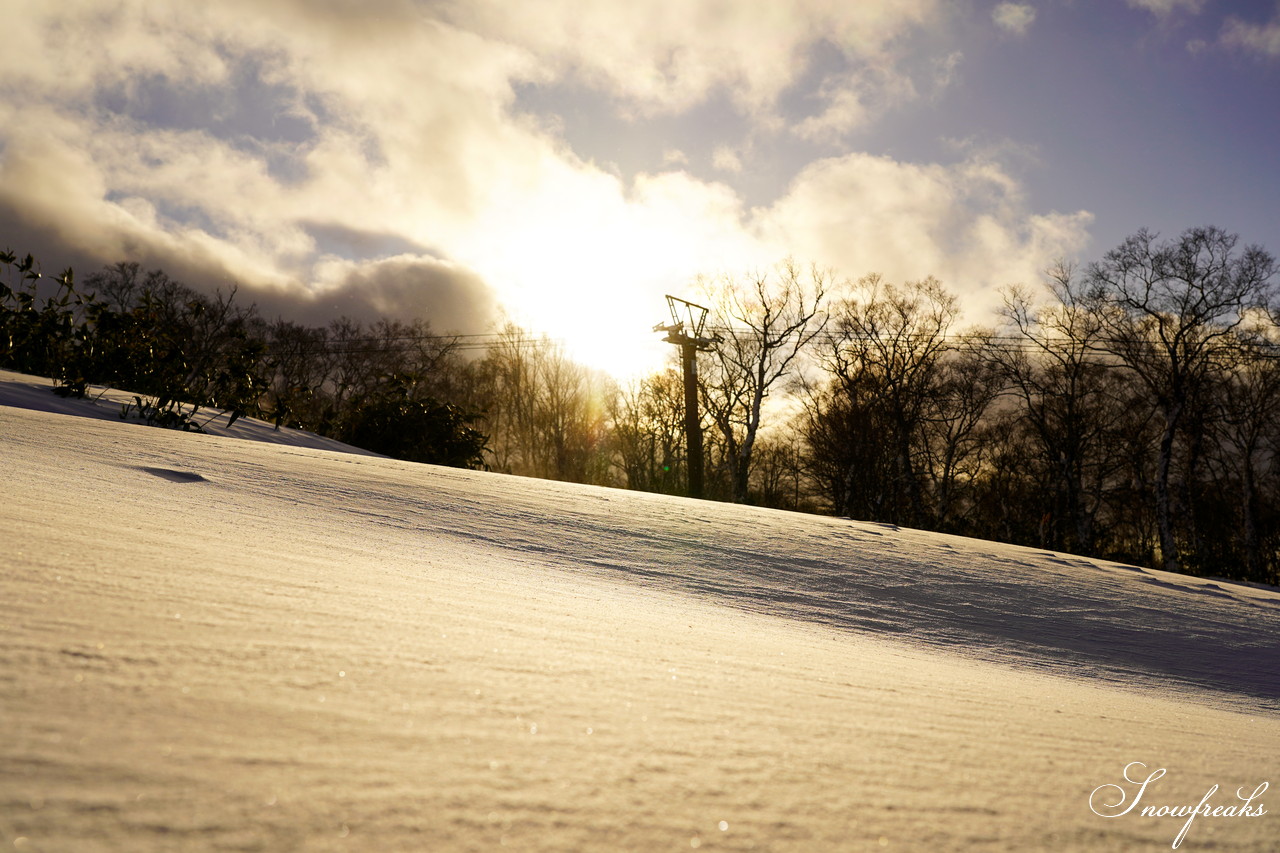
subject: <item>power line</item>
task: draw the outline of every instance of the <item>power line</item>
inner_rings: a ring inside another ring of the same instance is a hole
[[[1020,351],[1030,353],[1041,353],[1058,349],[1057,343],[1070,344],[1076,348],[1094,353],[1109,353],[1102,345],[1118,347],[1134,343],[1115,338],[1096,337],[1088,341],[1081,341],[1064,336],[1059,338],[1037,338],[1030,335],[1019,335],[976,333],[954,333],[908,332],[880,335],[824,331],[814,336],[813,340],[821,340],[829,344],[857,341],[901,341],[905,342],[934,341],[955,349],[965,346],[980,348],[985,344],[994,344],[1007,351]],[[1255,356],[1268,359],[1280,358],[1280,344],[1269,342],[1252,342]],[[755,334],[752,330],[729,326],[707,326],[708,330],[730,335]],[[1149,346],[1159,347],[1154,341]]]

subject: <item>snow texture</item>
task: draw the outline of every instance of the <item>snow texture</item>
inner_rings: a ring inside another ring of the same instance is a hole
[[[411,464],[343,450],[334,442],[242,420],[226,436],[179,433],[120,422],[115,408],[58,399],[30,377],[0,375],[0,722],[0,845],[52,851],[285,850],[1168,850],[1187,818],[1139,816],[1141,806],[1195,806],[1215,784],[1211,806],[1241,805],[1236,792],[1280,781],[1280,594],[1276,590],[1167,574],[1108,562],[867,523]],[[1280,827],[1270,809],[1258,817],[1195,817],[1180,850],[1274,851]],[[1132,761],[1167,770],[1132,812],[1104,818],[1090,808],[1090,793],[1109,784],[1136,795],[1123,774]]]

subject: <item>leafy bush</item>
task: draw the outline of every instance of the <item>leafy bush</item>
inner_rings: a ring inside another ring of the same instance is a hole
[[[83,344],[86,327],[78,318],[85,302],[75,290],[72,270],[68,270],[53,280],[43,278],[31,254],[19,258],[13,251],[0,252],[0,262],[4,267],[4,273],[0,278],[0,364],[14,370],[65,380],[68,366],[74,361],[78,350]],[[53,290],[41,301],[40,290],[49,290],[48,283]]]
[[[346,426],[340,436],[343,441],[400,459],[424,463],[476,469],[482,466],[487,438],[472,426],[478,416],[465,414],[455,406],[427,397],[416,399],[408,396],[408,382],[402,377],[394,377],[381,394],[363,400],[349,412]]]
[[[182,404],[176,401],[144,400],[136,394],[133,403],[122,404],[120,415],[121,419],[126,420],[135,415],[146,424],[165,428],[204,433],[203,427],[194,419],[198,408],[192,406],[190,411],[185,410]]]

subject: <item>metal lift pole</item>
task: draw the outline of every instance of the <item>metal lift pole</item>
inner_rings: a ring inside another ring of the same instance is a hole
[[[697,380],[697,347],[690,343],[683,343],[681,347],[685,402],[684,423],[688,472],[688,489],[690,497],[702,499],[704,490],[704,469],[702,431],[700,421]]]
[[[704,468],[702,434],[699,412],[696,357],[699,351],[710,351],[721,339],[718,333],[706,338],[704,331],[708,309],[671,295],[666,295],[672,320],[670,324],[657,324],[653,330],[667,332],[666,342],[680,346],[684,385],[685,429],[688,490],[690,498],[702,498],[704,489]]]

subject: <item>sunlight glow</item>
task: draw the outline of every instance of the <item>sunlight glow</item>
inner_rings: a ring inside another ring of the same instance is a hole
[[[516,324],[563,342],[574,359],[623,379],[659,369],[669,357],[671,348],[652,327],[668,320],[664,294],[691,292],[698,276],[752,262],[760,248],[744,241],[736,202],[731,193],[694,181],[681,171],[638,178],[628,194],[615,177],[598,172],[562,172],[536,189],[497,207],[505,212],[486,221],[485,226],[503,235],[496,252],[490,242],[466,260],[494,285]]]

